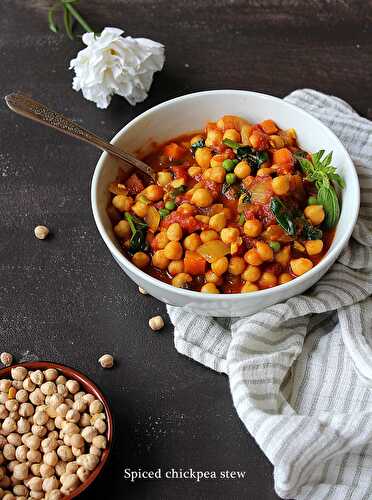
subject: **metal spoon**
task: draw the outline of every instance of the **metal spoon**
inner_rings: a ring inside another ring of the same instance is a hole
[[[61,114],[51,110],[46,106],[21,93],[12,93],[4,97],[9,108],[13,111],[30,119],[38,122],[55,129],[61,132],[86,142],[110,154],[119,158],[131,166],[125,165],[125,167],[128,171],[132,167],[138,169],[155,180],[156,176],[152,168],[132,155],[120,149],[114,145],[97,136]]]

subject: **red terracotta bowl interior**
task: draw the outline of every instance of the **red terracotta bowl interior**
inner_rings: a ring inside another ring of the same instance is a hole
[[[52,368],[56,369],[62,374],[68,378],[77,380],[81,385],[85,391],[91,393],[102,402],[107,418],[107,428],[106,433],[107,443],[107,447],[102,453],[99,463],[96,468],[92,471],[87,480],[74,490],[72,494],[62,498],[65,500],[69,500],[76,497],[84,491],[96,478],[100,474],[108,459],[112,443],[113,427],[113,422],[111,413],[106,399],[102,393],[94,383],[84,375],[78,371],[70,367],[51,362],[39,361],[16,364],[0,369],[0,379],[5,378],[10,375],[11,369],[17,366],[22,366],[29,370],[44,369]]]

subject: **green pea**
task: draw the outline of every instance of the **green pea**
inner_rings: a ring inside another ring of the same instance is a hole
[[[272,249],[274,252],[278,252],[281,248],[281,246],[279,242],[275,241],[271,241],[270,240],[269,245]]]
[[[176,207],[176,203],[173,201],[170,200],[165,203],[165,208],[170,211],[174,210]]]
[[[170,213],[169,210],[165,209],[166,208],[162,208],[158,210],[160,211],[159,212],[161,219],[165,218]]]
[[[235,164],[234,160],[229,159],[225,159],[222,164],[223,168],[228,172],[232,172],[235,166]]]
[[[236,181],[236,175],[232,173],[229,173],[227,174],[225,179],[228,184],[230,184],[230,185],[235,183]]]
[[[311,196],[308,199],[308,205],[315,205],[319,204],[317,197]]]

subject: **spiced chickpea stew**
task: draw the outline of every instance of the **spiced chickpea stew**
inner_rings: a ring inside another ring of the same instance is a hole
[[[330,246],[340,214],[340,208],[337,190],[344,188],[344,182],[332,164],[332,153],[304,151],[299,147],[295,129],[283,130],[270,118],[254,125],[237,116],[226,115],[214,122],[208,122],[204,131],[174,138],[160,146],[144,159],[157,173],[157,183],[148,184],[136,173],[127,178],[119,176],[108,188],[112,195],[111,202],[107,209],[122,250],[133,263],[145,272],[173,286],[208,293],[246,293],[274,287],[286,283],[307,272],[320,261]]]

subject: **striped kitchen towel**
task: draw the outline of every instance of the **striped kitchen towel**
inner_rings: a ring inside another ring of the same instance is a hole
[[[361,209],[358,221],[349,244],[331,270],[307,293],[271,307],[249,317],[217,320],[197,316],[174,307],[167,308],[175,329],[175,345],[178,351],[217,371],[228,374],[234,404],[242,421],[274,466],[275,490],[280,497],[307,500],[363,500],[372,498],[372,303],[370,295],[372,290],[372,123],[361,117],[347,104],[340,99],[306,89],[293,92],[285,99],[317,117],[333,130],[347,148],[357,168],[361,183]]]

